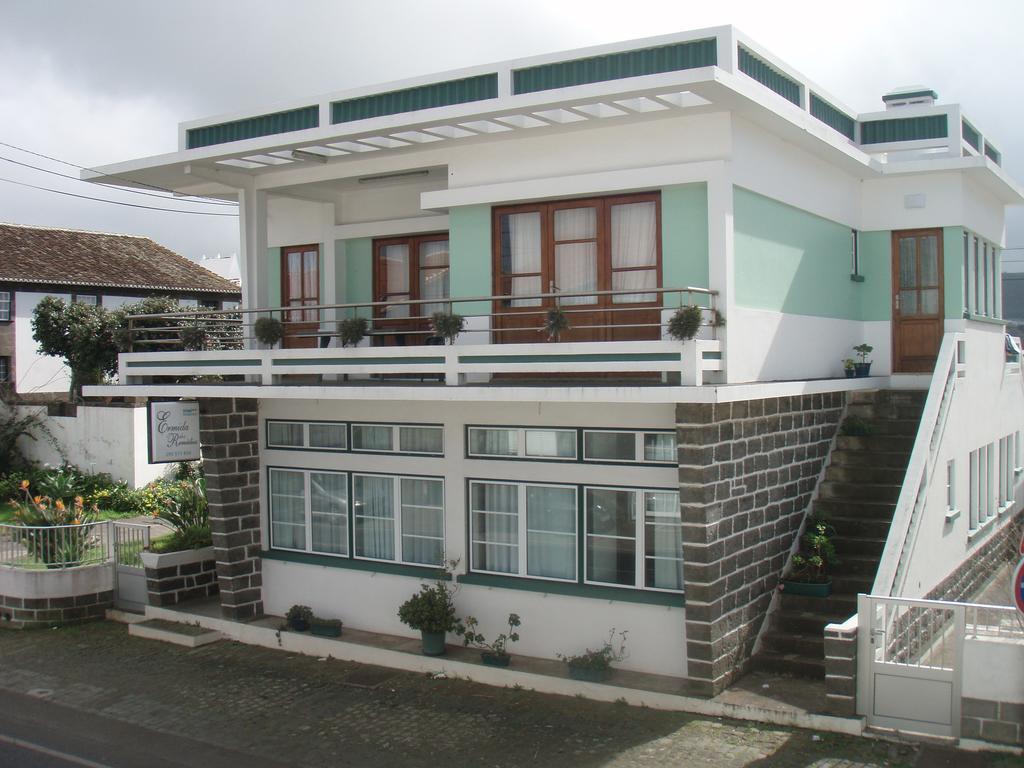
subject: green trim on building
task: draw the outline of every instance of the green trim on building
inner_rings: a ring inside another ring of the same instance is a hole
[[[997,165],[1001,165],[1001,153],[997,151],[995,147],[991,145],[988,141],[984,141],[984,152],[985,156],[992,160]]]
[[[379,561],[363,560],[346,557],[341,557],[277,550],[264,550],[259,555],[264,559],[318,566],[384,573],[435,581],[440,577],[440,566],[417,566]],[[451,580],[449,575],[445,580]]]
[[[237,367],[260,366],[263,362],[259,359],[230,359],[206,360],[184,359],[173,359],[167,360],[162,359],[158,360],[136,361],[126,361],[125,366],[131,368],[165,368],[188,367]]]
[[[546,363],[562,362],[566,363],[581,362],[680,362],[680,354],[676,353],[594,353],[594,354],[520,355],[459,355],[459,363],[470,364],[498,363],[521,364]]]
[[[610,587],[572,582],[562,582],[550,580],[525,578],[470,572],[457,577],[457,582],[461,584],[518,590],[596,599],[604,601],[616,601],[681,608],[685,606],[685,595],[674,593]]]
[[[521,94],[640,76],[711,66],[717,65],[717,40],[713,38],[704,39],[534,66],[513,71],[513,94]]]
[[[667,287],[691,286],[709,288],[708,225],[707,184],[701,183],[664,187],[661,192],[662,254],[663,285]],[[679,306],[680,295],[665,293],[663,299],[664,305],[670,307]],[[693,302],[701,304],[708,304],[704,296],[692,296]],[[688,303],[690,298],[683,296],[682,303]]]
[[[360,303],[373,301],[373,247],[371,238],[358,238],[342,241],[344,250],[345,291],[344,298],[340,303]],[[359,314],[369,317],[371,313],[368,309],[362,309]]]
[[[736,303],[741,306],[795,314],[861,320],[861,292],[865,289],[849,280],[851,261],[851,228],[770,199],[736,186],[734,190],[735,274]]]
[[[186,149],[192,149],[270,135],[319,127],[319,106],[314,105],[300,108],[212,125],[193,128],[186,131]]]
[[[981,152],[980,134],[968,123],[966,119],[962,119],[961,125],[962,133],[962,138],[972,147],[977,151]]]
[[[856,120],[823,99],[811,91],[810,96],[810,114],[814,117],[853,141],[855,137]]]
[[[396,366],[405,365],[434,365],[443,364],[446,359],[442,356],[410,356],[408,357],[354,358],[348,357],[326,357],[310,358],[276,359],[272,361],[272,365],[278,367],[301,366],[324,366],[333,365],[350,366],[373,365],[392,365]]]
[[[492,269],[491,208],[487,204],[451,208],[449,212],[450,295],[454,297],[463,296],[492,296]],[[489,302],[465,302],[453,304],[453,312],[465,315],[488,314],[492,309]]]
[[[331,102],[331,123],[335,124],[415,111],[498,98],[498,81],[496,72],[476,76],[430,84],[390,92]]]
[[[912,91],[887,94],[882,97],[883,102],[887,103],[891,101],[899,101],[907,99],[923,97],[930,97],[933,99],[938,99],[938,94],[933,90],[920,90],[918,91]]]
[[[861,145],[883,143],[934,139],[948,137],[948,122],[946,114],[919,117],[887,119],[861,122]]]
[[[794,104],[800,107],[800,85],[796,82],[756,56],[742,46],[738,46],[738,54],[739,70],[750,77]]]

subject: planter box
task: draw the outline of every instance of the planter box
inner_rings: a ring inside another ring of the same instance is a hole
[[[576,667],[569,664],[569,674],[572,679],[581,681],[592,682],[605,682],[611,677],[613,670],[609,668]]]
[[[340,637],[342,633],[342,625],[340,622],[336,623],[322,623],[314,621],[310,626],[310,631],[312,635],[323,637]]]
[[[199,549],[165,553],[141,552],[140,557],[145,570],[148,604],[155,606],[169,606],[196,599],[203,599],[218,593],[214,548],[212,546]]]
[[[786,594],[824,598],[830,596],[832,589],[832,580],[824,583],[812,583],[783,580],[782,585],[782,591]]]
[[[491,652],[485,651],[481,653],[481,661],[485,666],[498,667],[508,667],[510,663],[510,654],[498,654]]]

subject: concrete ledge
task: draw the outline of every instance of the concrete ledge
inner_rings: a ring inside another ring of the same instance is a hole
[[[172,567],[214,559],[214,548],[210,546],[205,548],[164,553],[142,552],[140,556],[144,567],[148,569],[158,569]]]
[[[134,622],[129,625],[129,635],[138,637],[166,642],[190,648],[194,648],[210,644],[220,640],[224,637],[220,632],[212,630],[201,631],[193,631],[196,627],[162,621],[145,620],[141,622]]]
[[[354,643],[341,638],[332,639],[279,630],[261,623],[242,623],[181,609],[147,606],[145,616],[175,622],[197,623],[202,627],[219,632],[224,638],[247,644],[294,653],[338,659],[414,672],[443,674],[498,687],[519,685],[539,692],[569,696],[581,695],[592,700],[610,702],[622,700],[631,705],[794,727],[798,727],[851,735],[862,735],[864,728],[864,719],[769,709],[607,684],[591,683],[510,668],[499,669],[443,657],[434,657]]]

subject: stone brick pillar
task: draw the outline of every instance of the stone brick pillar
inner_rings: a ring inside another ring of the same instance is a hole
[[[711,404],[701,403],[678,404],[676,410],[685,589],[688,675],[696,693],[715,697],[744,670],[796,534],[802,522],[838,424],[845,398],[841,392]]]
[[[856,694],[858,631],[858,617],[855,615],[845,622],[838,624],[829,624],[824,629],[824,640],[826,684],[826,711],[831,714],[848,717],[856,717]]]
[[[262,592],[259,487],[260,482],[258,444],[258,401],[254,399],[204,398],[200,400],[200,422],[203,463],[206,477],[210,519],[222,613],[226,619],[244,620],[261,616],[263,612]]]

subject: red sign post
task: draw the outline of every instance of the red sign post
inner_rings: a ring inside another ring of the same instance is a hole
[[[1022,557],[1013,571],[1012,586],[1012,597],[1017,610],[1024,615],[1024,536],[1022,536],[1019,551]]]

